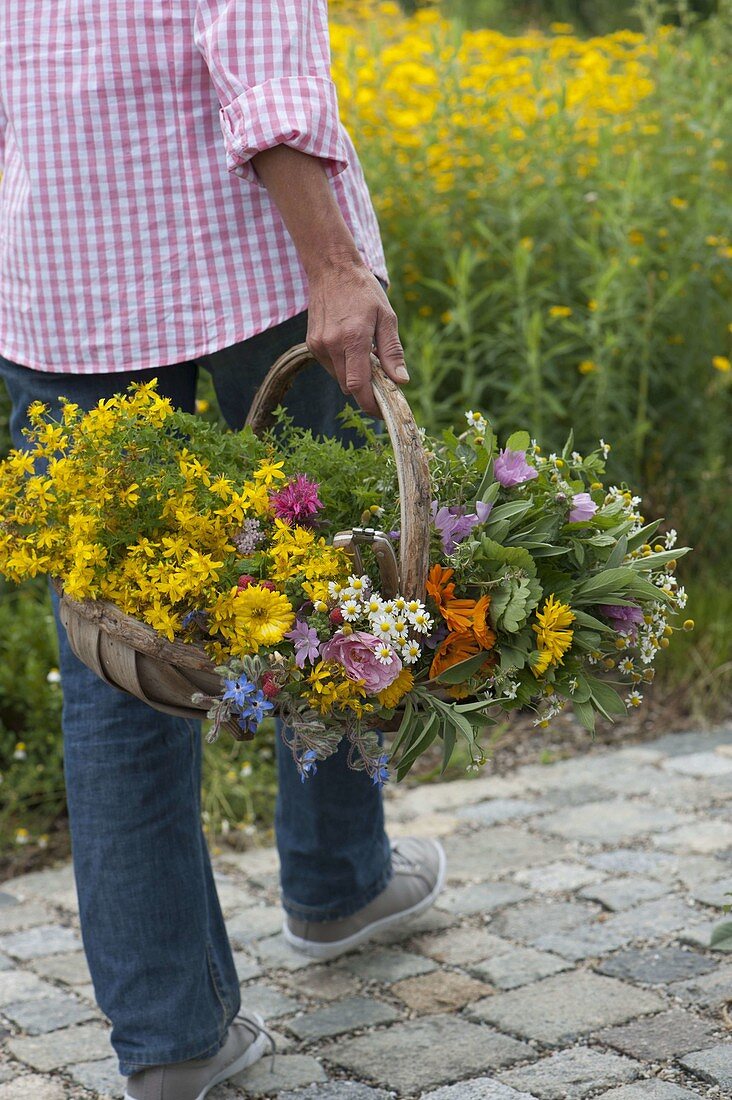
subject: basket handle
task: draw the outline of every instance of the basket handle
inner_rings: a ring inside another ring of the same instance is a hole
[[[385,423],[394,452],[399,486],[401,522],[400,553],[400,593],[410,598],[423,599],[429,563],[430,517],[431,492],[427,460],[419,431],[408,403],[399,386],[387,377],[375,355],[371,354],[372,383],[377,404]],[[280,404],[296,375],[311,364],[321,366],[303,343],[287,351],[274,363],[254,397],[245,423],[259,434],[272,423],[272,411]]]

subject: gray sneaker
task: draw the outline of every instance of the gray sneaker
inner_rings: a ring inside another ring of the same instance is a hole
[[[258,1013],[240,1013],[229,1027],[225,1043],[213,1057],[147,1068],[127,1078],[125,1100],[203,1100],[214,1086],[251,1066],[261,1058],[269,1043],[273,1056],[276,1048],[274,1039],[265,1028],[264,1021]]]
[[[309,921],[285,913],[283,924],[284,939],[296,950],[309,956],[321,959],[330,959],[357,946],[371,937],[374,933],[422,912],[432,905],[443,887],[446,874],[446,857],[441,844],[435,839],[408,837],[392,841],[393,876],[383,891],[356,913],[345,918],[326,921]]]

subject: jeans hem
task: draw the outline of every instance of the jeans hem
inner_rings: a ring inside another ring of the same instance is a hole
[[[393,875],[391,855],[384,869],[379,877],[372,886],[363,891],[355,898],[343,903],[332,905],[328,907],[304,905],[282,899],[282,907],[287,914],[296,918],[316,922],[341,919],[351,916],[371,901],[386,888]]]
[[[147,1061],[127,1062],[117,1051],[119,1063],[119,1074],[124,1077],[129,1077],[136,1073],[158,1066],[174,1064],[194,1059],[200,1060],[213,1057],[225,1043],[229,1028],[239,1012],[240,1004],[235,1009],[226,1022],[223,1032],[217,1029],[215,1033],[217,1037],[212,1043],[209,1036],[203,1049],[197,1049],[192,1053],[182,1048],[178,1048],[172,1052],[163,1053]]]

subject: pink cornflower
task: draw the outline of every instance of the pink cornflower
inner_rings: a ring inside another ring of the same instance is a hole
[[[276,516],[288,523],[301,523],[307,522],[324,506],[317,496],[319,485],[301,474],[293,481],[278,491],[270,494],[270,501]]]

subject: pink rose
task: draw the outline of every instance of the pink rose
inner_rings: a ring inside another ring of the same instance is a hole
[[[321,648],[322,659],[336,662],[342,665],[348,677],[354,681],[363,680],[368,694],[376,694],[392,684],[402,669],[401,660],[394,650],[390,664],[382,664],[375,655],[380,640],[368,633],[356,631],[349,635],[337,634]]]

